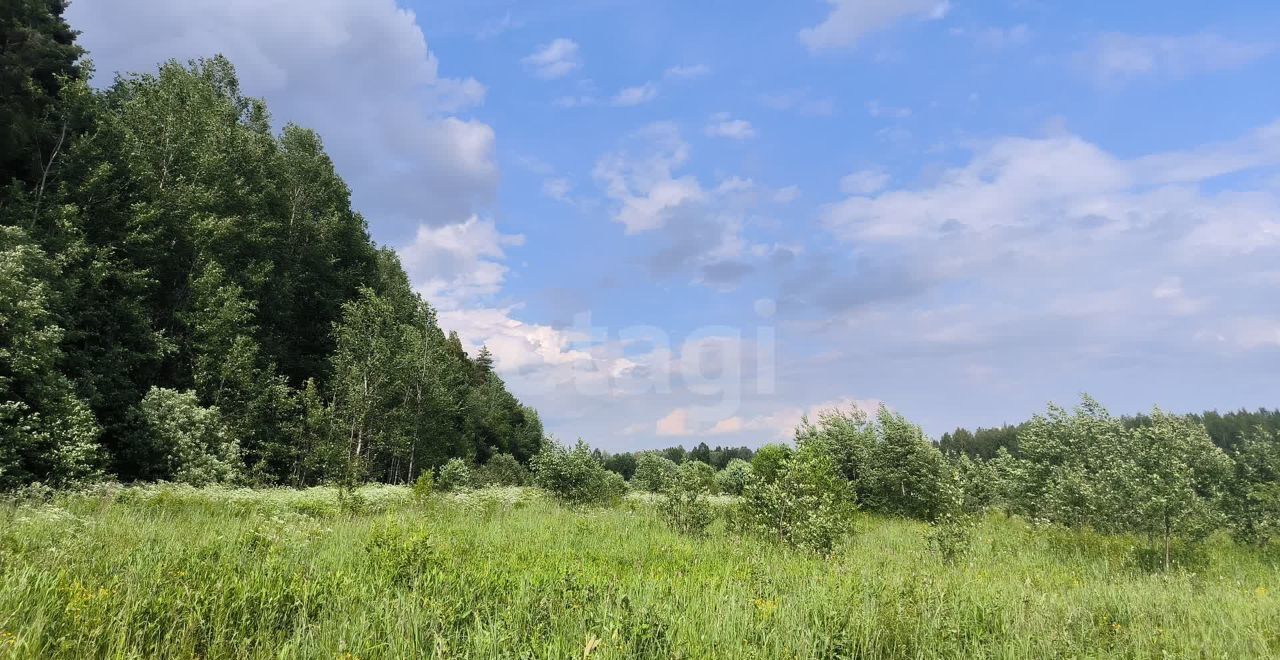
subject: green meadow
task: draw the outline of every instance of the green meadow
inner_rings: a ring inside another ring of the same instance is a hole
[[[927,524],[861,513],[829,558],[731,531],[723,520],[732,498],[712,498],[718,517],[703,537],[674,533],[657,517],[654,497],[632,494],[613,507],[568,507],[531,488],[495,488],[415,497],[408,487],[369,486],[347,494],[331,488],[257,490],[163,486],[113,487],[8,502],[0,510],[0,658],[388,658],[393,657],[526,658],[1258,658],[1280,655],[1280,556],[1211,537],[1194,564],[1172,572],[1150,570],[1134,557],[1142,544],[1135,538],[1039,527],[995,513],[979,519],[967,553],[947,563],[929,548]]]

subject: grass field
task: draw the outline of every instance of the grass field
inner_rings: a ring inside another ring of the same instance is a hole
[[[1202,567],[1166,575],[1141,570],[1132,559],[1135,540],[1037,528],[993,514],[978,525],[970,552],[955,564],[945,564],[927,550],[924,524],[864,517],[832,558],[822,559],[727,532],[719,521],[705,539],[688,538],[667,530],[646,498],[631,497],[615,508],[574,510],[545,499],[535,490],[495,489],[415,501],[407,488],[375,487],[344,499],[333,489],[251,491],[153,486],[57,496],[48,502],[0,507],[0,657],[31,658],[382,658],[386,657],[569,658],[1051,657],[1236,658],[1280,656],[1280,581],[1276,557],[1214,539]]]

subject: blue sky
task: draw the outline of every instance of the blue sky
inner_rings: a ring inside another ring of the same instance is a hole
[[[291,120],[319,130],[378,241],[397,247],[418,288],[470,346],[489,345],[512,390],[540,409],[551,432],[611,449],[699,443],[754,445],[787,437],[800,416],[834,405],[890,405],[937,435],[949,428],[1021,421],[1052,400],[1069,404],[1087,390],[1117,412],[1273,406],[1280,391],[1280,313],[1273,301],[1280,265],[1280,6],[1274,3],[823,0],[789,2],[416,2],[385,0],[77,0],[68,11],[104,82],[113,71],[146,70],[162,60],[225,53],[237,64],[246,93],[267,98],[278,124]]]

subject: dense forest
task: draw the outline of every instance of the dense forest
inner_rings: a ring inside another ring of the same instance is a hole
[[[457,456],[478,463],[499,452],[525,462],[539,450],[544,438],[538,415],[507,392],[486,349],[469,357],[456,334],[442,332],[432,307],[415,293],[394,251],[374,245],[317,133],[293,124],[276,131],[263,101],[242,95],[232,63],[220,57],[183,64],[171,60],[152,73],[121,75],[103,90],[89,87],[92,67],[62,16],[62,0],[7,2],[0,12],[0,330],[0,489],[37,481],[58,486],[95,476],[200,483],[231,478],[249,483],[302,485],[341,479],[404,482]]]
[[[1224,413],[1212,411],[1187,416],[1203,426],[1215,446],[1227,451],[1234,451],[1248,438],[1260,430],[1270,435],[1280,434],[1280,410],[1262,409],[1254,411],[1242,410]],[[1019,431],[1025,428],[1029,421],[1014,425],[1005,424],[999,427],[979,428],[973,431],[963,428],[944,433],[939,440],[939,449],[950,455],[966,455],[972,459],[994,459],[1002,448],[1014,455],[1019,453],[1017,438]],[[1151,425],[1150,415],[1139,414],[1120,417],[1120,421],[1127,429]]]

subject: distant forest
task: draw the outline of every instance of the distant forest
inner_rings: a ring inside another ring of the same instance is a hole
[[[1241,410],[1224,413],[1212,411],[1186,416],[1205,427],[1209,437],[1216,446],[1228,452],[1235,452],[1241,443],[1258,429],[1271,436],[1280,435],[1280,410],[1261,408],[1255,411]],[[943,434],[937,444],[944,453],[955,456],[965,455],[973,459],[995,459],[1002,448],[1018,456],[1018,434],[1029,422],[990,428],[979,428],[973,431],[961,427]],[[1131,429],[1146,426],[1151,423],[1151,416],[1144,414],[1119,417],[1124,426]]]
[[[64,2],[6,2],[0,13],[0,307],[0,489],[38,481],[57,486],[95,477],[204,483],[232,478],[246,483],[303,485],[338,479],[406,482],[456,456],[479,463],[500,452],[525,462],[540,450],[544,433],[537,414],[508,393],[487,349],[469,357],[456,334],[442,332],[432,307],[415,293],[394,251],[375,244],[316,133],[291,123],[276,131],[264,101],[242,95],[232,63],[220,57],[188,63],[168,62],[154,72],[120,75],[104,90],[90,88],[91,65],[62,16]]]

